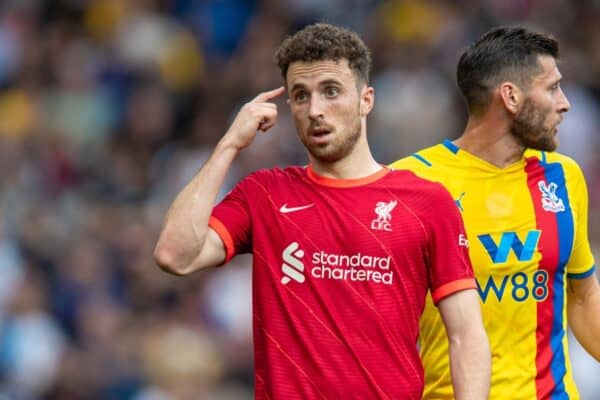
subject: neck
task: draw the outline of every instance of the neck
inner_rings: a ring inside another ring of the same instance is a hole
[[[480,118],[470,117],[464,132],[454,143],[462,149],[498,167],[503,168],[514,163],[522,158],[525,149],[516,140],[509,130],[509,124],[505,119],[495,118],[488,115]]]
[[[309,159],[312,170],[317,174],[324,177],[335,179],[359,179],[374,174],[383,167],[373,157],[366,139],[366,134],[363,134],[349,154],[340,160],[333,162],[319,161],[309,154]]]

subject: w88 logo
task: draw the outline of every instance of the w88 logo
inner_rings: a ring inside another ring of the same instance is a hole
[[[544,301],[548,296],[549,289],[548,287],[549,276],[547,270],[538,270],[531,274],[520,272],[510,275],[506,275],[499,278],[489,277],[483,286],[478,280],[477,283],[477,289],[482,300],[485,304],[489,296],[495,296],[498,301],[502,301],[506,295],[510,295],[514,301],[521,302],[525,301],[531,297],[538,302]]]

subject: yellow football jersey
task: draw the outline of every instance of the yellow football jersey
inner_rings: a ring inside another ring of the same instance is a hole
[[[566,280],[589,277],[595,269],[587,235],[588,201],[586,184],[580,168],[572,159],[560,154],[528,150],[521,160],[505,168],[499,168],[461,149],[448,140],[440,144],[423,150],[392,164],[393,168],[413,170],[419,176],[443,184],[452,195],[463,217],[469,242],[469,251],[477,281],[485,327],[489,337],[492,354],[492,379],[490,399],[575,399],[579,397],[572,377],[567,345]],[[429,299],[421,318],[420,344],[426,383],[424,399],[453,399],[448,356],[448,344],[442,321],[437,309]]]

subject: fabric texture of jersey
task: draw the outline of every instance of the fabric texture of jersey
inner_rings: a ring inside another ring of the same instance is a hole
[[[587,214],[588,204],[586,184],[581,170],[573,160],[561,154],[527,150],[521,160],[505,168],[499,168],[460,149],[449,140],[391,164],[395,169],[410,169],[423,178],[442,183],[452,195],[465,223],[469,244],[469,251],[481,299],[484,322],[492,350],[492,378],[490,399],[577,399],[578,395],[572,376],[567,347],[566,288],[567,278],[575,279],[590,276],[595,269],[587,235]],[[448,345],[437,308],[428,303],[421,319],[421,354],[425,368],[425,399],[453,399],[447,352]]]
[[[458,244],[465,234],[460,215],[447,191],[441,185],[419,178],[409,171],[391,171],[386,168],[371,176],[357,180],[336,180],[318,176],[308,166],[256,171],[240,182],[213,211],[210,225],[221,237],[227,251],[227,260],[239,253],[253,252],[253,321],[255,352],[255,395],[260,399],[421,399],[423,387],[423,371],[417,349],[418,323],[429,288],[437,301],[460,290],[476,288],[466,248]]]

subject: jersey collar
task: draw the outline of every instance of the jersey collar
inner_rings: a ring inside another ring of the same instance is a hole
[[[450,152],[460,159],[460,158],[468,160],[475,165],[485,170],[496,172],[505,172],[515,170],[522,170],[525,165],[525,157],[524,157],[505,167],[501,168],[493,164],[470,153],[459,147],[451,141],[449,139],[445,139],[441,144],[443,146]]]
[[[390,171],[387,167],[382,165],[382,168],[373,174],[357,179],[341,179],[325,177],[315,173],[309,164],[305,169],[310,180],[320,185],[339,188],[344,188],[355,187],[365,185],[376,181],[387,175]]]

